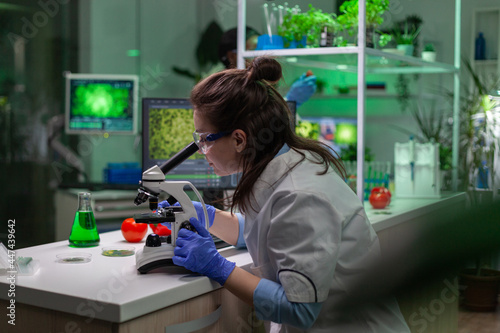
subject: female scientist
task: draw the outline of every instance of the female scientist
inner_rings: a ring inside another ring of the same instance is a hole
[[[203,228],[204,221],[190,219],[198,233],[184,229],[180,230],[173,259],[174,263],[214,279],[238,297],[254,306],[258,317],[266,321],[267,329],[273,332],[364,332],[403,333],[409,330],[395,301],[380,301],[364,304],[342,311],[343,304],[353,287],[351,281],[361,275],[369,263],[379,255],[378,239],[367,218],[361,202],[344,181],[342,165],[323,144],[296,136],[290,126],[290,113],[284,100],[271,84],[282,78],[281,66],[276,60],[265,57],[254,58],[248,69],[229,69],[212,75],[197,84],[192,90],[191,99],[194,109],[195,141],[218,176],[241,173],[241,178],[232,198],[231,211],[221,211],[209,206],[210,232],[232,245],[246,245],[253,260],[250,274],[218,254],[209,232]],[[232,214],[237,208],[242,213]]]

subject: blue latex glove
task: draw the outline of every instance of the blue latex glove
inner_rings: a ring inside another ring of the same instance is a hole
[[[205,220],[204,215],[203,208],[201,203],[197,201],[192,201],[193,204],[197,213],[198,219],[199,220],[201,221],[204,226],[205,224]],[[216,208],[210,205],[206,204],[208,219],[209,217],[209,227],[213,226],[215,216]],[[157,207],[165,208],[170,206],[170,205],[166,200],[159,203]],[[178,202],[173,206],[178,206],[180,205]]]
[[[235,267],[235,263],[229,261],[220,255],[216,248],[213,240],[209,232],[205,229],[200,221],[191,217],[190,222],[194,227],[198,233],[193,232],[183,228],[179,231],[174,252],[173,263],[206,276],[214,280],[223,285]]]
[[[305,102],[313,95],[317,88],[316,83],[316,76],[313,75],[306,77],[306,74],[304,72],[298,80],[293,83],[289,91],[286,96],[286,100],[291,101],[295,101],[297,106],[299,106]]]

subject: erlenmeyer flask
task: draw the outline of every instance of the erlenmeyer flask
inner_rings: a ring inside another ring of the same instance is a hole
[[[91,193],[85,192],[80,192],[78,195],[78,209],[75,215],[74,221],[69,239],[69,245],[72,247],[91,247],[99,245],[100,240],[91,204]]]

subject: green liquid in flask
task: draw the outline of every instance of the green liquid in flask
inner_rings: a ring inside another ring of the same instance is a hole
[[[71,234],[69,238],[69,242],[71,247],[91,247],[99,245],[100,240],[98,232],[96,226],[95,219],[92,211],[88,212],[83,212],[80,211],[76,212]]]

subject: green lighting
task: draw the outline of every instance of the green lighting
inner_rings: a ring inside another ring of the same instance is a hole
[[[140,50],[134,49],[130,49],[132,50],[127,50],[127,55],[130,57],[136,57],[140,55]]]
[[[337,124],[336,125],[336,139],[335,141],[339,144],[347,144],[356,143],[357,135],[357,128],[354,124],[344,123],[339,123]]]

